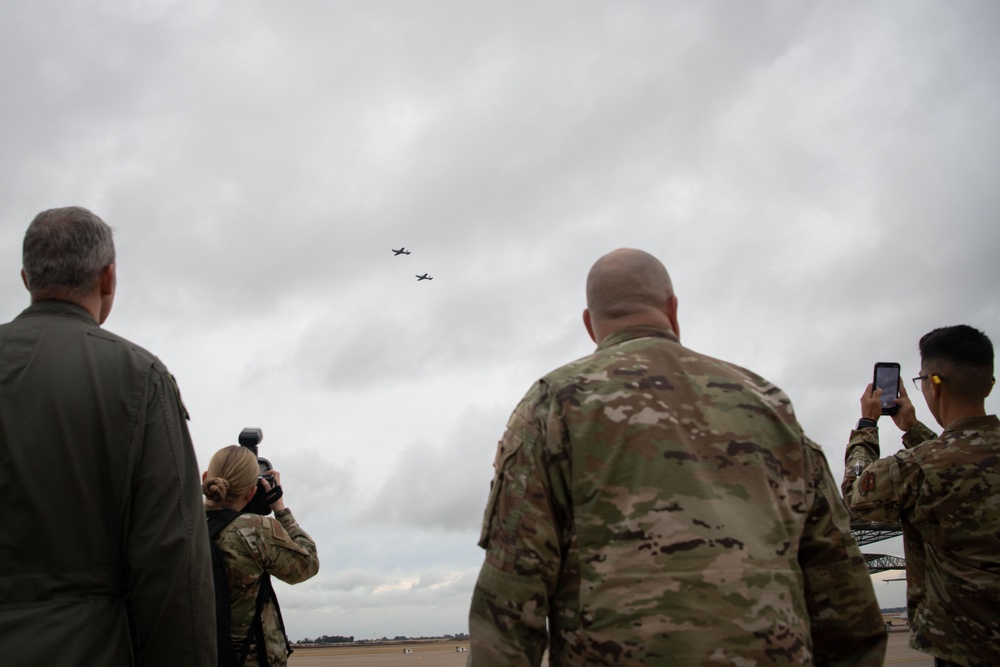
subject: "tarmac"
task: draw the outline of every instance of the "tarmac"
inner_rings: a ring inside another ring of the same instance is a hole
[[[468,652],[455,650],[459,647],[469,647],[467,642],[442,644],[437,646],[415,646],[412,653],[403,653],[403,647],[385,648],[380,653],[371,648],[349,652],[345,651],[330,653],[328,649],[297,648],[289,660],[289,667],[346,667],[353,664],[362,667],[460,667],[466,664]],[[933,667],[933,657],[907,647],[908,632],[904,627],[890,631],[885,665],[901,665],[907,667]]]
[[[895,628],[888,633],[888,646],[884,665],[904,665],[908,667],[933,667],[934,663],[933,657],[927,654],[908,647],[909,632],[907,628]]]

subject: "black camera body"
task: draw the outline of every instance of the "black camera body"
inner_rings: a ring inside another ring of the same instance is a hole
[[[243,429],[239,435],[238,441],[240,445],[249,449],[257,456],[259,468],[259,476],[257,484],[257,491],[242,512],[266,515],[272,513],[266,497],[266,491],[261,480],[266,478],[273,489],[274,485],[274,478],[270,473],[273,468],[269,460],[259,456],[258,447],[263,438],[262,429],[252,427],[248,427]]]

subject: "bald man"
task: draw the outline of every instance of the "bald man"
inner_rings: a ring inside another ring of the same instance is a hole
[[[599,258],[588,275],[583,323],[598,347],[594,353],[555,370],[536,382],[512,414],[499,446],[480,541],[486,553],[470,606],[471,666],[539,665],[547,648],[551,665],[841,665],[881,667],[887,638],[864,560],[850,532],[848,515],[820,448],[804,436],[787,397],[775,386],[750,371],[684,348],[679,342],[678,303],[668,273],[656,258],[639,250],[621,249]]]

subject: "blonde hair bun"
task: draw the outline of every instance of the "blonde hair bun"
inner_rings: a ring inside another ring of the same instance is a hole
[[[225,500],[230,490],[230,485],[229,481],[221,477],[215,477],[206,480],[203,484],[203,493],[208,499],[214,502],[221,502]]]
[[[203,488],[204,495],[213,503],[234,503],[239,501],[245,504],[244,496],[258,485],[259,467],[256,455],[250,450],[237,444],[222,448],[215,453],[209,463]],[[234,509],[243,509],[241,505]]]

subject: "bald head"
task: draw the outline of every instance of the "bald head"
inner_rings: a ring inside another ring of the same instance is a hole
[[[624,248],[613,251],[598,259],[589,272],[586,286],[587,308],[584,314],[585,322],[595,341],[599,342],[608,334],[625,327],[644,324],[669,327],[679,334],[676,319],[676,299],[668,272],[661,262],[651,255],[641,250]]]

